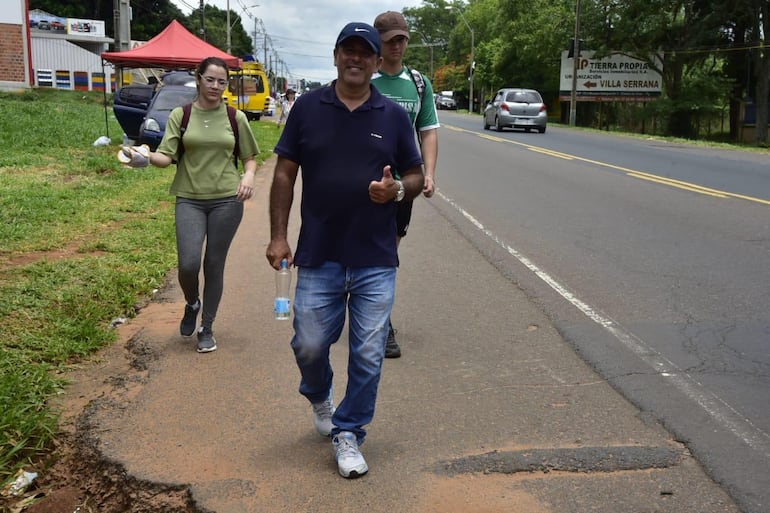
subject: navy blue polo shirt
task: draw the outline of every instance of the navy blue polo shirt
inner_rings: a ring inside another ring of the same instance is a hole
[[[379,205],[370,200],[368,189],[371,180],[382,180],[383,168],[389,164],[394,177],[397,170],[405,170],[423,164],[407,112],[400,106],[384,97],[371,85],[371,97],[352,113],[337,97],[333,84],[303,94],[294,105],[275,150],[276,154],[300,165],[302,180],[301,214],[302,222],[294,263],[298,266],[317,267],[329,260],[348,267],[398,266],[395,201]]]

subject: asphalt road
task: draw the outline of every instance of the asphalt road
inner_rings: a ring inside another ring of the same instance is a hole
[[[656,417],[690,448],[709,473],[749,513],[770,512],[770,324],[766,304],[770,270],[770,169],[767,154],[746,153],[549,127],[547,134],[484,131],[478,118],[442,112],[439,209],[469,237],[499,269],[527,291],[552,320],[557,329],[598,372],[638,407]]]
[[[272,318],[274,273],[263,257],[268,238],[267,199],[272,170],[268,164],[259,171],[258,193],[246,205],[244,221],[234,242],[226,271],[226,291],[214,330],[220,348],[212,354],[196,354],[193,343],[177,334],[183,299],[173,282],[135,319],[120,328],[123,342],[106,351],[96,369],[73,385],[72,395],[91,402],[78,424],[87,445],[96,449],[107,466],[120,471],[126,511],[142,511],[142,500],[176,499],[177,506],[162,511],[271,512],[327,512],[642,513],[739,513],[739,509],[723,488],[713,482],[687,448],[657,422],[653,413],[633,406],[613,387],[618,376],[605,380],[580,358],[562,335],[565,322],[579,323],[580,314],[552,316],[551,304],[522,287],[534,275],[454,207],[446,196],[470,185],[459,176],[483,173],[477,162],[468,170],[456,167],[468,162],[451,148],[454,144],[472,153],[493,143],[443,128],[439,198],[418,200],[409,234],[402,244],[394,320],[404,353],[401,359],[385,361],[376,414],[363,450],[371,471],[363,478],[348,481],[338,476],[329,440],[319,437],[313,428],[309,404],[297,392],[299,378],[289,345],[292,325]],[[332,353],[337,397],[345,388],[345,335]],[[469,196],[467,206],[488,212],[486,204]],[[498,218],[513,201],[511,196],[496,206]],[[537,212],[515,220],[517,225],[532,221]],[[291,225],[294,235],[299,225],[295,214]],[[189,498],[183,509],[178,504],[180,496]]]

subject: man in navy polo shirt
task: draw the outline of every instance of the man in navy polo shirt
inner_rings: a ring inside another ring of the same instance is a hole
[[[265,255],[276,270],[284,258],[297,267],[292,346],[301,376],[299,392],[311,402],[315,427],[323,436],[331,436],[339,472],[343,477],[359,477],[369,470],[359,448],[366,435],[365,427],[373,418],[394,295],[397,268],[396,203],[418,196],[423,190],[422,160],[406,111],[377,92],[369,81],[381,62],[381,42],[377,30],[365,23],[356,22],[347,24],[338,35],[333,55],[338,77],[331,84],[302,95],[296,102],[275,150],[278,157],[270,194],[271,239]],[[346,308],[350,317],[347,393],[335,410],[332,393],[332,370],[329,358],[330,346],[339,339],[345,322]],[[300,167],[302,171],[301,224],[296,254],[292,254],[287,238],[289,213],[293,202],[294,186]],[[390,169],[398,169],[401,179],[396,181]]]

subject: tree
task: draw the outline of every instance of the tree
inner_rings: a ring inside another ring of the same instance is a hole
[[[730,132],[732,137],[736,139],[739,130],[741,101],[750,94],[752,82],[748,76],[752,69],[751,60],[751,51],[747,42],[751,37],[751,28],[755,26],[752,17],[752,10],[750,6],[744,5],[731,10],[731,14],[727,17],[724,25],[727,39],[727,51],[725,57],[725,73],[733,82],[730,98]]]
[[[722,68],[708,65],[714,56],[714,49],[725,43],[722,13],[724,2],[720,0],[594,0],[585,2],[585,15],[581,20],[584,33],[590,34],[589,44],[593,44],[598,52],[620,51],[647,62],[651,68],[661,72],[668,109],[667,132],[673,136],[693,137],[697,136],[696,123],[698,113],[715,103],[727,102],[729,86]],[[722,91],[722,98],[704,97],[701,93],[706,85],[721,81],[717,90]],[[662,70],[658,66],[655,56],[662,64]]]
[[[205,32],[205,40],[210,44],[224,51],[227,51],[227,11],[223,10],[211,5],[206,4],[204,8]],[[230,31],[231,39],[231,45],[230,54],[238,56],[248,55],[253,53],[253,46],[251,38],[242,26],[240,16],[231,10],[230,15],[230,19],[231,27]],[[191,18],[197,18],[196,11],[191,14]]]
[[[446,62],[447,35],[455,24],[455,16],[446,9],[447,4],[446,0],[424,0],[422,7],[404,8],[403,13],[409,26],[411,35],[409,49],[405,59],[409,66],[428,74],[432,71],[431,79],[435,80],[436,70]]]
[[[726,44],[725,73],[731,80],[733,85],[730,101],[730,126],[732,135],[736,137],[739,127],[739,115],[741,102],[747,98],[753,99],[757,110],[756,122],[756,142],[765,146],[768,142],[767,124],[768,120],[768,80],[770,80],[770,55],[766,48],[766,35],[769,28],[770,4],[767,0],[730,0],[724,4],[716,3],[715,8],[721,8],[719,15],[723,22]]]
[[[768,97],[770,89],[770,52],[765,44],[765,39],[770,29],[770,1],[756,1],[756,20],[754,28],[755,40],[758,44],[755,52],[753,52],[757,79],[756,96],[756,143],[765,147],[768,143]]]
[[[558,96],[561,55],[574,31],[574,12],[566,7],[565,3],[552,0],[498,0],[498,12],[484,30],[496,33],[495,48],[491,55],[494,60],[488,64],[500,82],[494,87],[513,86],[533,88],[543,92],[547,102],[554,102]],[[486,67],[487,63],[482,61],[481,66]]]
[[[434,91],[440,91],[444,90],[449,91],[465,91],[467,88],[467,77],[465,65],[458,65],[451,63],[442,66],[435,71],[435,78]],[[467,99],[467,92],[465,96]]]

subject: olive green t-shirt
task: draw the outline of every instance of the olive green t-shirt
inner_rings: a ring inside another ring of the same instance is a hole
[[[240,181],[240,173],[234,164],[232,156],[235,143],[233,132],[224,103],[215,109],[209,110],[200,109],[193,104],[189,120],[184,137],[184,153],[182,159],[178,159],[178,153],[180,137],[180,127],[183,115],[182,107],[175,108],[170,114],[163,139],[157,151],[178,160],[177,170],[170,188],[170,193],[176,196],[191,199],[217,199],[235,195]],[[236,121],[238,125],[240,160],[257,155],[259,150],[245,114],[239,110],[236,114]]]

